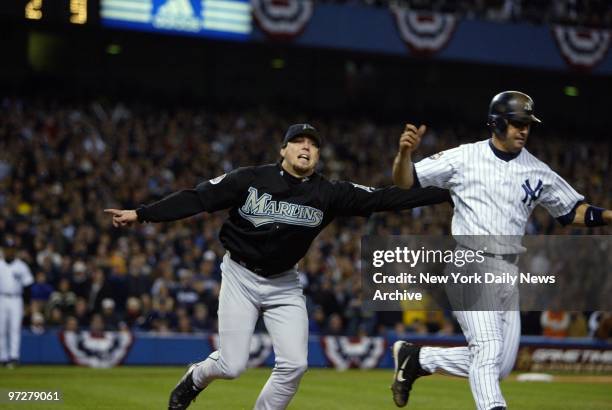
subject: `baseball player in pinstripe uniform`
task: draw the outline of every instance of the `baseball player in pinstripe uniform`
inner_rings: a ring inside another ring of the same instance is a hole
[[[404,188],[432,186],[449,189],[455,205],[452,227],[452,236],[471,235],[510,235],[523,236],[528,219],[535,206],[541,205],[563,225],[596,226],[611,224],[612,211],[589,205],[567,182],[524,148],[532,125],[541,121],[533,114],[533,100],[526,94],[516,91],[505,91],[495,96],[490,103],[488,123],[492,135],[490,139],[464,145],[444,151],[413,164],[410,156],[418,146],[426,128],[407,124],[399,142],[399,151],[393,163],[394,184]],[[520,338],[520,320],[517,294],[511,310],[473,311],[454,311],[468,343],[467,347],[446,348],[426,347],[420,348],[404,341],[397,341],[393,347],[395,370],[392,391],[395,404],[399,407],[406,406],[412,385],[418,377],[437,372],[468,378],[475,402],[478,410],[503,410],[507,407],[498,382],[513,369]],[[514,247],[501,245],[486,255],[485,263],[499,272],[517,272],[518,251]]]
[[[3,253],[0,263],[0,362],[10,368],[14,367],[20,360],[21,327],[23,318],[23,298],[24,291],[28,291],[33,282],[33,277],[27,264],[16,256],[16,240],[10,235],[5,235],[1,244]]]
[[[338,215],[355,215],[366,216],[378,211],[410,209],[418,206],[450,201],[449,191],[437,188],[418,188],[409,191],[395,187],[375,189],[343,181],[330,181],[315,171],[319,159],[320,135],[310,124],[293,124],[287,131],[280,152],[282,159],[279,163],[241,168],[200,184],[195,188],[177,192],[155,203],[132,210],[108,209],[115,226],[123,226],[132,222],[157,222],[178,220],[198,213],[229,209],[229,215],[220,232],[220,239],[227,251],[222,264],[222,282],[219,299],[218,320],[220,347],[204,360],[191,366],[170,395],[169,409],[186,409],[200,392],[216,379],[235,379],[245,370],[249,354],[250,340],[260,313],[272,340],[276,363],[271,375],[255,403],[255,409],[266,410],[285,409],[295,394],[307,364],[308,320],[304,298],[295,267],[315,238]]]

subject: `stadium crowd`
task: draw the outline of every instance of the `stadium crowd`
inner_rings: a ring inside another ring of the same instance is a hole
[[[281,116],[262,109],[245,112],[214,112],[199,108],[169,109],[139,104],[86,102],[60,103],[47,100],[5,99],[0,102],[0,232],[13,232],[19,243],[19,256],[27,262],[35,276],[23,325],[38,333],[50,328],[105,330],[123,329],[185,333],[215,331],[221,260],[224,252],[217,236],[225,213],[203,214],[168,224],[145,224],[126,229],[114,229],[103,208],[133,208],[239,167],[277,161],[282,137],[289,123],[308,120],[318,126],[324,138],[320,171],[331,179],[344,179],[371,186],[391,185],[391,166],[401,124],[385,125],[368,122]],[[366,234],[449,234],[452,209],[446,204],[399,213],[380,213],[368,218],[348,218],[335,221],[317,239],[298,267],[308,303],[311,333],[362,335],[381,335],[389,332],[454,333],[458,330],[449,315],[439,312],[370,312],[363,308],[360,296],[360,238]],[[568,151],[570,135],[546,134],[545,128],[536,130],[527,148],[568,180],[593,203],[611,208],[612,141],[591,139],[581,135]],[[437,127],[434,123],[423,141],[420,155],[429,155],[460,143],[488,137],[486,128]],[[602,229],[563,228],[539,208],[529,222],[528,234],[604,233]],[[557,316],[543,317],[537,312],[524,314],[525,332],[538,334]],[[585,323],[590,317],[579,313],[566,320]]]
[[[329,3],[348,4],[364,4],[370,6],[382,7],[397,6],[404,7],[417,11],[452,13],[470,19],[482,19],[494,21],[525,21],[535,24],[557,23],[581,26],[605,28],[612,28],[612,3],[604,0],[484,0],[349,0],[324,0]]]

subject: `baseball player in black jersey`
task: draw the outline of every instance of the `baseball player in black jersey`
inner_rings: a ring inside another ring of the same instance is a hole
[[[289,127],[280,150],[282,160],[278,163],[240,168],[200,184],[194,189],[182,190],[150,205],[131,210],[107,209],[116,228],[135,222],[158,222],[179,220],[199,213],[229,209],[229,217],[221,228],[220,239],[227,252],[221,265],[222,277],[218,314],[219,348],[203,361],[190,366],[170,395],[169,409],[184,409],[215,379],[235,379],[245,370],[249,354],[250,340],[260,313],[271,337],[275,354],[275,366],[255,404],[255,409],[285,409],[296,392],[301,378],[307,367],[308,320],[304,297],[295,266],[306,253],[313,240],[336,216],[353,215],[368,217],[372,212],[410,209],[416,207],[450,201],[448,191],[436,188],[404,190],[394,187],[375,189],[343,181],[330,181],[315,171],[319,159],[320,135],[310,124],[296,124]]]

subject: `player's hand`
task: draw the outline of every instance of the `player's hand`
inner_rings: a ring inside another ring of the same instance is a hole
[[[417,129],[416,125],[410,124],[406,124],[405,128],[403,132],[400,137],[399,144],[399,153],[403,156],[408,154],[412,152],[417,149],[420,143],[422,137],[426,131],[426,126],[422,125]]]
[[[135,210],[127,210],[109,209],[105,209],[104,212],[112,215],[112,222],[114,227],[121,227],[132,224],[138,220],[137,214]]]

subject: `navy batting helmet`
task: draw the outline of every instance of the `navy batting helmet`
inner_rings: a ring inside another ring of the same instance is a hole
[[[508,121],[514,121],[522,123],[541,122],[533,113],[534,107],[534,102],[528,95],[518,91],[505,91],[494,96],[490,103],[487,124],[494,133],[501,136],[505,135],[507,129]]]

